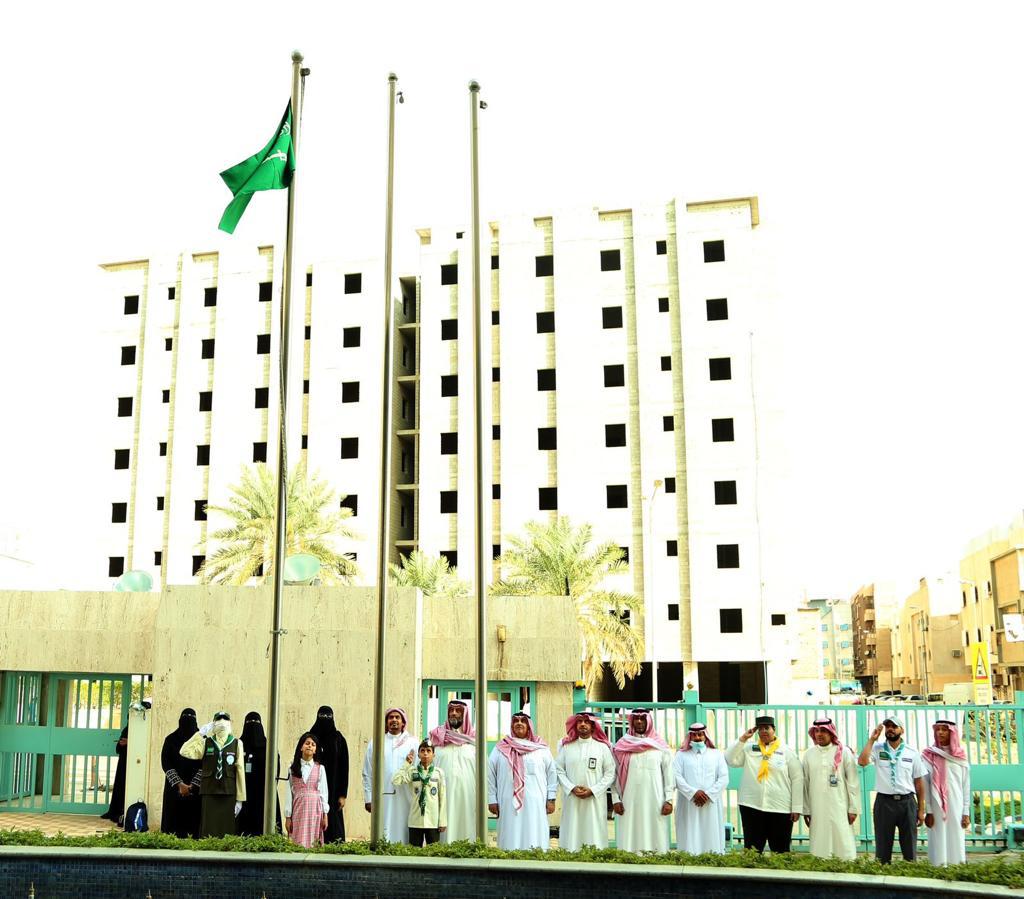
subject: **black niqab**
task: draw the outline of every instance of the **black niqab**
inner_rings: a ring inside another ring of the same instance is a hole
[[[329,799],[328,827],[324,836],[325,842],[345,841],[344,815],[339,806],[339,798],[347,798],[349,777],[349,759],[347,741],[336,725],[332,708],[328,706],[321,706],[317,713],[317,719],[308,731],[317,739],[321,757],[321,764],[327,778]]]
[[[260,714],[251,710],[245,717],[245,721],[240,738],[244,748],[247,752],[251,750],[266,750],[267,741]]]
[[[198,837],[200,820],[200,800],[197,793],[191,792],[185,797],[181,796],[177,785],[171,785],[165,778],[161,822],[161,831],[181,837]],[[163,743],[161,754],[162,767],[165,773],[173,770],[184,785],[190,785],[201,765],[201,761],[186,759],[180,755],[181,748],[198,730],[195,709],[185,708],[180,715],[177,729],[168,734]]]

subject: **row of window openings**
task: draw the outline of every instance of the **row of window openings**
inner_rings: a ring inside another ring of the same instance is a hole
[[[712,442],[728,442],[734,440],[734,427],[732,419],[712,419]],[[340,439],[340,459],[354,459],[359,457],[359,437],[346,437]],[[538,450],[553,450],[557,448],[556,428],[539,428],[538,433]],[[625,446],[625,425],[606,425],[606,446]],[[441,434],[441,454],[457,454],[457,435],[453,433]],[[115,449],[114,454],[114,469],[128,469],[130,465],[130,449]],[[253,463],[267,462],[267,442],[255,442],[253,457]],[[197,466],[210,465],[210,445],[197,445]],[[663,429],[670,432],[674,426],[673,416],[663,416]],[[492,439],[500,440],[500,425],[492,425]],[[166,456],[167,442],[159,442],[159,456]],[[308,449],[308,435],[302,435],[301,449]],[[265,408],[259,405],[259,396],[257,396],[257,408]],[[257,392],[264,391],[268,388],[260,388]],[[627,506],[623,499],[622,507]],[[545,507],[540,508],[556,508],[557,506]]]
[[[731,380],[731,357],[717,357],[709,360],[709,380]],[[621,364],[603,365],[603,383],[605,387],[625,387],[625,366]],[[537,369],[537,391],[554,391],[557,383],[555,368]],[[440,375],[442,397],[454,397],[459,395],[458,374]],[[666,371],[671,370],[671,356],[662,356],[661,361],[661,370]],[[492,371],[492,382],[500,381],[500,368],[494,367]]]
[[[362,292],[362,273],[346,273],[344,277],[344,294],[357,294]],[[124,297],[124,315],[137,314],[139,309],[139,295],[129,295]],[[259,282],[258,289],[258,298],[260,302],[270,302],[272,298],[273,286],[272,282]],[[217,305],[217,294],[218,290],[216,286],[204,288],[204,307],[213,307]],[[167,295],[169,300],[176,300],[176,286],[169,286]],[[312,273],[307,271],[305,285],[310,288],[313,282]]]
[[[743,626],[742,609],[728,608],[719,610],[719,617],[720,633],[743,633]],[[679,621],[679,603],[669,603],[667,607],[667,617],[669,621]],[[772,624],[785,624],[785,615],[772,615]],[[781,622],[776,622],[776,618],[782,618]]]
[[[703,257],[705,263],[725,262],[724,240],[703,241]],[[622,269],[622,255],[619,249],[600,250],[600,271],[617,271]],[[554,276],[554,258],[552,254],[544,254],[535,256],[535,277]],[[440,266],[441,286],[454,285],[458,283],[458,263],[447,263]],[[656,243],[656,255],[667,255],[667,242],[659,239]],[[496,271],[500,268],[498,255],[491,255],[491,269]]]
[[[715,505],[735,505],[737,501],[736,481],[714,481]],[[606,505],[608,509],[628,508],[628,492],[627,485],[606,485]],[[543,487],[538,489],[538,509],[544,511],[558,510],[558,487]],[[458,490],[453,490],[440,491],[440,512],[445,514],[458,512]],[[501,484],[492,484],[492,499],[501,499]],[[669,541],[669,555],[676,555],[675,541]],[[673,477],[670,491],[666,483],[666,492],[675,492],[675,481]],[[721,565],[718,567],[738,567],[738,555],[736,565]]]
[[[728,320],[728,302],[726,298],[706,299],[707,321]],[[602,311],[604,328],[622,328],[622,307],[604,307]],[[342,328],[342,348],[355,348],[361,346],[361,327],[355,326]],[[537,312],[537,333],[554,333],[554,312]],[[458,331],[456,319],[442,320],[442,340],[457,339]],[[136,361],[136,345],[121,346],[121,366],[134,365]],[[215,357],[215,338],[201,340],[201,359],[211,359]],[[270,334],[257,335],[257,354],[270,354]],[[669,312],[669,297],[658,298],[659,312]],[[499,310],[492,310],[492,324],[499,324]],[[165,341],[165,350],[170,351],[173,346],[173,338],[167,337]],[[305,325],[304,336],[306,340],[311,339],[311,325]]]

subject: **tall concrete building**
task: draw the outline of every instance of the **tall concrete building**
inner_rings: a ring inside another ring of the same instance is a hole
[[[887,583],[872,583],[860,587],[850,601],[853,639],[853,655],[854,677],[860,682],[866,694],[874,694],[886,689],[895,689],[892,684],[892,672],[891,621],[900,601],[893,584]]]
[[[757,702],[789,677],[789,662],[772,665],[791,610],[778,514],[784,477],[776,379],[781,348],[766,255],[760,243],[758,201],[754,197],[514,217],[491,222],[483,236],[484,387],[486,515],[493,555],[528,522],[564,516],[593,526],[595,541],[613,540],[625,550],[630,570],[606,586],[633,591],[644,599],[645,669],[623,697],[673,699],[689,684],[699,684],[703,698]],[[104,556],[95,562],[112,579],[128,568],[149,570],[159,584],[188,583],[212,546],[205,504],[224,504],[244,464],[276,461],[279,255],[272,246],[108,263],[105,311],[111,339],[107,348],[112,465],[108,471]],[[419,260],[400,265],[395,285],[392,454],[387,551],[393,561],[414,549],[444,555],[470,577],[474,542],[472,277],[469,233],[458,226],[421,228]],[[360,537],[338,547],[356,556],[364,583],[372,583],[377,552],[383,328],[383,267],[379,259],[302,263],[306,289],[293,291],[289,433],[290,463],[303,460],[343,496]]]

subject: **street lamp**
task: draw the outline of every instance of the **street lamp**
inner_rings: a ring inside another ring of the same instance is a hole
[[[922,650],[921,655],[923,682],[923,692],[926,699],[929,692],[929,688],[927,662],[927,641],[923,635],[926,630],[925,613],[921,607],[915,606],[907,606],[911,612],[918,612],[922,614],[921,624],[922,640]],[[916,637],[914,637],[914,649],[915,655],[917,650],[917,644]],[[911,629],[914,630],[912,623]],[[912,622],[914,616],[912,615]]]

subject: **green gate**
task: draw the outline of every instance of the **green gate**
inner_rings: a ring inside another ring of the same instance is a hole
[[[138,675],[17,672],[3,672],[0,681],[0,811],[100,814],[107,809],[117,767],[116,743],[127,720],[130,702],[141,698],[145,677]]]

